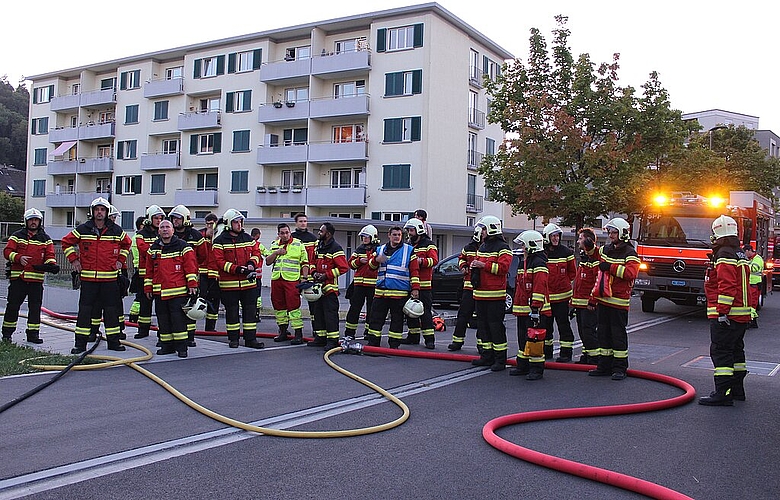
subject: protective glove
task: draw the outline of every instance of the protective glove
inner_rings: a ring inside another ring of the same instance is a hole
[[[59,265],[55,264],[40,264],[36,265],[33,265],[33,269],[44,272],[48,272],[52,274],[57,274],[61,271]]]
[[[247,267],[243,266],[237,266],[236,269],[236,273],[245,275],[249,273],[249,271]]]
[[[247,273],[246,278],[247,276],[247,280],[251,282],[256,280],[256,274],[253,270],[252,272]]]
[[[727,315],[723,314],[725,315],[720,315],[718,318],[718,323],[726,326],[730,326],[730,321]]]
[[[610,262],[602,261],[599,264],[599,269],[603,272],[607,272],[610,270],[611,266]]]

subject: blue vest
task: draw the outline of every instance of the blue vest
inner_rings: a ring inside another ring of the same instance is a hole
[[[412,246],[402,242],[402,247],[395,250],[385,263],[379,265],[376,287],[388,290],[402,290],[407,291],[411,290],[411,286],[409,266],[410,260],[414,250]],[[377,255],[383,254],[386,245],[382,245],[377,250]]]

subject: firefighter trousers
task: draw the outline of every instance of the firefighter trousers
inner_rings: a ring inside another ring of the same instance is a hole
[[[256,339],[256,287],[251,287],[238,290],[221,290],[220,295],[220,299],[225,307],[225,312],[226,328],[229,340],[237,341],[239,338],[243,320],[243,336],[245,341],[250,342]],[[241,313],[239,313],[239,305],[240,303]]]
[[[472,320],[475,309],[475,302],[473,298],[473,290],[468,289],[464,289],[462,295],[458,310],[456,323],[452,338],[452,342],[461,344],[465,342],[465,337],[469,322]],[[481,345],[478,333],[477,335],[478,345]]]
[[[369,286],[355,285],[353,293],[350,299],[350,306],[346,316],[345,336],[355,336],[358,327],[359,317],[364,304],[366,308],[366,325],[369,319],[374,296],[374,286]]]
[[[419,290],[419,299],[422,303],[424,307],[424,311],[422,316],[418,318],[407,318],[407,325],[409,329],[409,334],[412,335],[422,333],[424,337],[428,337],[433,336],[435,332],[432,317],[432,290]]]
[[[119,322],[119,315],[120,311],[118,307],[120,293],[118,284],[116,280],[100,282],[82,281],[80,291],[79,306],[75,332],[77,340],[80,336],[88,337],[91,331],[93,311],[99,311],[104,320],[105,331],[106,337],[110,340],[120,333]]]
[[[599,344],[597,331],[598,323],[598,319],[596,311],[592,311],[586,308],[577,308],[575,311],[579,336],[582,342],[582,354],[594,358],[599,355]]]
[[[28,332],[33,332],[37,335],[40,329],[40,321],[43,291],[43,283],[39,282],[30,282],[19,279],[12,279],[9,284],[7,304],[2,324],[2,333],[4,337],[10,337],[14,332],[17,326],[20,308],[26,298],[28,301],[28,309],[27,328]]]
[[[315,336],[324,337],[330,340],[338,340],[339,336],[339,301],[337,293],[329,293],[322,296],[319,300],[309,303],[310,309],[314,315],[313,323]]]
[[[507,343],[506,330],[504,322],[504,317],[506,305],[506,301],[502,298],[499,300],[475,300],[478,326],[478,332],[482,339],[483,351],[493,351],[494,355],[506,359]]]
[[[553,334],[554,324],[557,324],[559,336],[560,348],[560,358],[572,358],[572,353],[574,341],[574,335],[568,315],[569,307],[567,301],[555,302],[551,304],[551,316],[543,316],[542,325],[547,331],[545,338],[545,346],[549,346],[548,350],[551,354],[553,343]]]
[[[161,341],[166,342],[187,340],[187,318],[182,308],[187,301],[187,297],[175,297],[163,300],[160,296],[155,296],[155,310],[157,314],[158,326],[158,333]]]
[[[407,297],[398,298],[382,297],[375,297],[372,306],[369,322],[369,334],[374,336],[380,339],[388,311],[390,314],[390,320],[388,336],[391,342],[395,342],[400,341],[403,337],[404,316],[403,309]]]
[[[713,364],[716,384],[716,389],[721,389],[717,386],[729,386],[736,372],[744,372],[746,368],[744,345],[744,339],[747,323],[741,323],[731,320],[729,326],[714,319],[710,319],[711,344],[710,349],[710,356]]]
[[[628,321],[628,310],[608,306],[600,303],[597,307],[598,324],[597,331],[599,343],[599,352],[598,371],[608,371],[625,373],[628,368],[628,337],[626,328]]]

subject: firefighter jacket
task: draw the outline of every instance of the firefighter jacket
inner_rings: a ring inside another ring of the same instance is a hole
[[[212,248],[214,253],[219,274],[219,285],[221,291],[235,291],[257,287],[255,280],[249,281],[247,274],[240,272],[250,264],[256,268],[260,266],[261,259],[256,241],[243,230],[238,235],[229,230],[224,230],[219,236],[214,239]]]
[[[617,246],[611,243],[593,250],[592,255],[598,255],[598,260],[610,263],[610,268],[607,272],[611,283],[612,297],[591,297],[591,303],[597,302],[615,308],[628,310],[634,281],[638,273],[640,261],[634,248],[629,242],[619,242]]]
[[[560,244],[555,246],[550,245],[546,246],[545,250],[548,258],[547,264],[549,272],[548,281],[549,301],[553,303],[567,301],[572,297],[572,285],[577,273],[575,260],[573,251],[565,245]]]
[[[120,226],[108,220],[102,230],[97,228],[91,219],[75,228],[61,240],[63,251],[70,263],[80,259],[82,270],[80,278],[82,281],[101,282],[116,281],[120,273],[116,268],[116,263],[120,262],[124,266],[127,260],[131,243],[130,239]]]
[[[707,308],[707,315],[708,319],[717,319],[718,317],[717,307],[718,301],[718,284],[717,275],[715,269],[715,262],[713,253],[708,253],[709,261],[705,274],[704,286]]]
[[[406,298],[410,290],[420,290],[418,259],[414,258],[414,248],[406,243],[402,243],[397,247],[393,247],[388,243],[379,247],[369,260],[369,266],[377,271],[377,278],[375,292],[375,298],[388,298],[395,299]],[[387,256],[388,260],[383,263],[376,262],[376,257],[379,253]]]
[[[471,272],[470,265],[476,256],[479,247],[479,243],[472,240],[461,250],[458,259],[458,266],[464,274],[463,290],[472,290],[473,288],[471,281]]]
[[[315,249],[318,241],[316,236],[312,232],[305,230],[296,229],[292,234],[292,237],[301,241],[307,251],[308,263],[313,264],[315,257]]]
[[[9,239],[3,251],[4,256],[11,264],[10,279],[20,279],[24,281],[41,283],[44,279],[44,271],[35,270],[33,266],[39,266],[45,264],[56,264],[53,241],[41,227],[34,234],[29,232],[25,227],[14,232]],[[25,267],[20,261],[23,256],[31,257]]]
[[[370,267],[368,263],[361,263],[359,259],[366,258],[368,262],[376,250],[374,244],[361,244],[352,254],[348,261],[348,265],[354,272],[354,277],[353,282],[355,286],[376,287],[377,270]]]
[[[546,253],[542,252],[535,252],[525,258],[521,256],[518,267],[515,285],[515,293],[512,311],[515,316],[528,316],[533,309],[537,309],[546,316],[551,316],[551,310],[548,297],[548,282],[549,272]]]
[[[432,286],[432,282],[433,268],[439,261],[437,248],[431,239],[426,235],[421,235],[414,246],[414,252],[415,256],[418,260],[419,276],[420,290],[431,290]]]
[[[196,255],[190,244],[174,235],[169,243],[165,244],[161,239],[156,240],[147,251],[147,260],[145,265],[146,273],[144,281],[144,292],[160,296],[162,300],[185,296],[189,293],[188,288],[198,288],[198,267]]]
[[[510,247],[502,237],[496,236],[490,236],[481,244],[474,259],[485,263],[486,267],[479,269],[472,269],[473,296],[475,300],[506,300],[507,276],[513,257]],[[474,277],[478,270],[479,277],[477,281]]]
[[[219,275],[219,271],[217,265],[215,256],[213,250],[213,238],[207,237],[207,228],[204,228],[199,231],[204,239],[205,253],[206,251],[207,256],[205,264],[199,263],[199,274],[206,274],[208,278],[217,279]]]
[[[311,273],[322,273],[325,277],[323,282],[323,295],[334,294],[338,295],[338,277],[347,272],[349,268],[347,262],[343,248],[332,238],[326,243],[321,242],[316,246],[314,263],[310,265]]]
[[[764,260],[760,255],[756,254],[749,262],[750,268],[750,285],[760,285],[763,279],[764,264]]]
[[[750,265],[744,253],[739,247],[739,243],[736,237],[725,237],[718,240],[713,247],[714,268],[709,272],[709,278],[705,283],[705,291],[709,287],[715,301],[716,316],[727,315],[730,320],[740,323],[748,323],[751,319],[751,312],[749,304],[749,287]],[[710,314],[710,295],[708,295],[708,318]],[[713,296],[717,289],[717,297]]]
[[[291,238],[286,244],[281,244],[278,239],[272,243],[269,254],[280,248],[286,247],[286,253],[282,255],[278,255],[272,265],[272,280],[276,280],[281,279],[285,281],[299,281],[301,277],[301,272],[304,268],[308,269],[309,260],[307,251],[302,242],[299,240]]]
[[[189,226],[185,226],[181,232],[175,232],[174,235],[178,238],[186,242],[194,250],[196,259],[199,269],[207,264],[208,258],[208,249],[206,245],[206,241],[201,232]]]
[[[264,260],[271,252],[258,240],[256,240],[258,245],[258,249],[260,256],[260,260],[261,264],[256,269],[256,278],[259,284],[262,278],[262,275]]]
[[[145,278],[145,269],[147,253],[149,248],[157,239],[157,230],[150,224],[145,223],[141,230],[135,234],[135,241],[138,252],[138,257],[139,261],[138,272],[141,278]]]
[[[571,301],[571,306],[575,308],[587,308],[590,296],[596,281],[599,269],[599,261],[596,254],[589,256],[585,251],[581,251],[575,279],[574,281],[573,294]]]

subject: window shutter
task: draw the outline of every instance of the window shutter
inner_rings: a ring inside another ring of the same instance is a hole
[[[414,25],[414,41],[413,45],[415,48],[423,46],[423,24],[419,23]]]
[[[38,98],[38,93],[37,89],[34,88],[32,94],[33,92],[33,104],[37,104],[38,103],[37,96]]]
[[[245,90],[244,93],[244,106],[242,110],[243,111],[248,111],[252,109],[251,102],[251,90]]]
[[[195,155],[198,153],[198,143],[199,135],[195,134],[191,136],[190,141],[190,154]]]
[[[216,133],[214,134],[213,147],[213,152],[216,153],[220,153],[221,151],[221,144],[222,134],[220,133]]]
[[[374,220],[381,220],[381,212],[371,212],[371,219]]]
[[[116,194],[123,194],[123,176],[117,176],[114,184],[115,186],[115,190]]]
[[[421,141],[421,117],[412,117],[412,122],[411,141]]]
[[[390,96],[397,95],[395,88],[395,77],[396,73],[388,73],[384,76],[386,76],[385,91],[385,96]]]
[[[140,75],[141,71],[139,70],[134,70],[133,73],[135,78],[134,79],[136,86],[133,88],[139,88],[140,86]]]
[[[216,74],[219,75],[223,75],[225,72],[225,56],[223,55],[219,55],[221,56],[217,56],[217,65]]]
[[[386,52],[386,29],[382,28],[377,30],[377,52]]]
[[[127,72],[122,72],[120,75],[120,90],[126,90],[127,88]]]
[[[32,119],[31,122],[31,133],[32,135],[36,135],[36,131],[37,119]]]
[[[236,71],[236,58],[237,54],[235,53],[231,53],[229,54],[228,55],[228,67],[227,71],[230,75],[230,73],[235,73]]]
[[[383,142],[395,142],[395,139],[393,137],[393,131],[394,119],[384,119],[384,133]]]
[[[198,80],[201,76],[201,63],[202,63],[201,59],[196,59],[194,62],[193,78]]]
[[[422,70],[414,70],[412,74],[412,94],[420,94],[422,91],[421,86],[422,88]]]
[[[227,92],[226,95],[226,103],[225,112],[227,113],[231,113],[235,110],[233,109],[234,103],[234,92]]]
[[[51,101],[54,97],[54,85],[49,85],[49,101]]]
[[[117,144],[117,159],[123,159],[124,157],[124,142],[120,140]]]
[[[262,49],[255,49],[253,52],[253,65],[252,69],[255,70],[260,69],[262,61]]]

